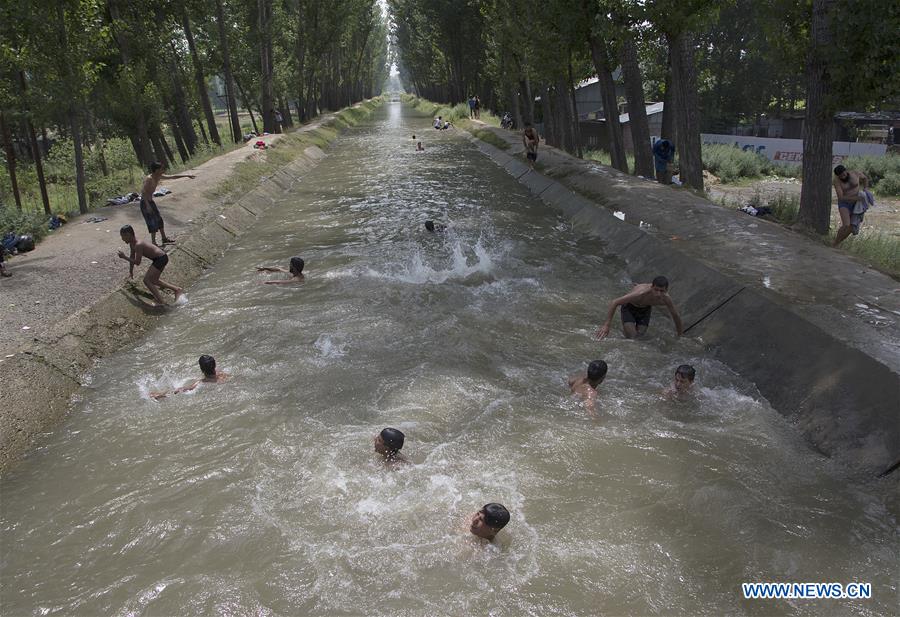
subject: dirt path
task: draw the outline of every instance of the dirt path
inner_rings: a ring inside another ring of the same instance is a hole
[[[120,286],[128,277],[127,263],[117,257],[117,251],[124,248],[118,232],[122,225],[131,224],[140,238],[148,238],[146,227],[139,210],[138,201],[126,205],[102,207],[70,219],[68,223],[40,243],[34,251],[11,258],[7,263],[13,277],[0,279],[0,363],[55,323],[83,308],[91,305]],[[251,148],[255,139],[244,146],[180,173],[197,174],[195,179],[164,180],[160,185],[172,190],[171,194],[156,200],[166,225],[166,232],[177,240],[179,234],[186,233],[192,224],[217,203],[204,196],[227,178],[238,163],[249,159],[265,157],[265,152]],[[315,129],[333,116],[328,114],[298,129],[303,132]],[[144,263],[135,270],[135,280],[139,285],[146,267]],[[269,135],[258,138],[268,143],[277,142],[282,135]],[[97,218],[106,219],[98,222],[88,222]]]
[[[723,184],[708,184],[711,200],[717,202],[723,199],[728,203],[737,206],[744,205],[758,196],[763,205],[781,195],[795,197],[799,200],[801,188],[801,181],[794,179],[763,179],[745,185]],[[876,230],[895,236],[900,236],[900,198],[876,196],[876,207],[871,209],[866,214],[863,232]],[[837,228],[840,223],[836,200],[832,194],[832,227]]]

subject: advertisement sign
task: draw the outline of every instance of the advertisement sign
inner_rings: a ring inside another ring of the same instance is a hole
[[[704,144],[722,144],[734,146],[746,151],[752,151],[762,155],[774,162],[789,164],[798,164],[802,162],[803,141],[799,139],[766,138],[747,136],[706,134],[701,134],[701,139]],[[845,142],[833,142],[833,164],[838,164],[850,155],[884,156],[886,152],[886,145],[880,144]]]

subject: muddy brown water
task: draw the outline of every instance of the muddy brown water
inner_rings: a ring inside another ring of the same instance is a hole
[[[648,340],[627,342],[617,333],[600,344],[590,338],[607,301],[630,286],[621,263],[532,197],[458,134],[428,129],[430,120],[390,102],[371,121],[342,135],[324,161],[190,290],[188,304],[170,312],[147,338],[100,363],[63,426],[43,438],[41,447],[0,482],[0,600],[3,615],[300,615],[893,614],[897,606],[898,533],[885,485],[861,478],[812,452],[753,386],[708,355],[697,341],[675,338],[670,320],[655,312]],[[743,600],[740,584],[753,581],[871,582],[870,600]],[[564,378],[597,357],[611,365],[594,419],[568,394]],[[482,546],[461,529],[463,517],[491,500],[506,504],[513,518],[494,546]],[[231,380],[155,402],[146,393],[176,387],[195,375],[198,355],[212,353]],[[386,425],[406,432],[405,452],[414,465],[387,472],[372,454],[372,435]],[[293,254],[305,257],[308,281],[300,286],[267,286],[252,267],[286,263]],[[699,370],[693,398],[672,402],[659,396],[682,362]],[[450,225],[443,235],[424,232],[426,218]],[[414,153],[414,131],[427,152]]]

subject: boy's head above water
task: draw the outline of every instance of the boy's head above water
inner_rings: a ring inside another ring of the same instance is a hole
[[[696,372],[694,368],[691,365],[683,364],[676,369],[675,376],[675,390],[678,392],[687,392],[692,386],[695,378]]]
[[[300,256],[295,256],[290,259],[290,268],[289,266],[290,273],[296,276],[302,274],[303,269],[305,265],[304,261]]]
[[[202,355],[199,359],[199,365],[201,370],[206,377],[212,377],[216,375],[216,364],[215,360],[212,356],[208,355]]]
[[[387,457],[392,456],[397,454],[403,446],[405,438],[404,433],[397,429],[388,427],[383,429],[375,438],[375,451],[380,454]]]
[[[606,375],[608,370],[608,366],[606,362],[602,360],[595,360],[590,363],[587,370],[587,379],[595,386],[602,382]]]
[[[472,517],[470,529],[471,533],[481,538],[489,540],[493,540],[497,533],[510,522],[510,513],[504,506],[498,503],[488,503]]]

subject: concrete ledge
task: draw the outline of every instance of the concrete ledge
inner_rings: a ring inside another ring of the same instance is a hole
[[[689,336],[699,337],[712,353],[734,370],[752,381],[777,411],[788,417],[811,445],[819,451],[873,476],[900,459],[900,342],[893,332],[872,332],[854,321],[851,330],[829,328],[827,318],[847,313],[848,301],[838,294],[807,306],[808,298],[823,294],[804,285],[813,280],[821,290],[823,261],[835,258],[807,240],[771,226],[747,231],[745,220],[714,211],[717,207],[692,195],[583,161],[551,149],[541,148],[541,171],[527,172],[525,163],[472,136],[477,148],[551,205],[568,217],[580,232],[599,239],[605,251],[622,259],[632,280],[645,281],[664,273],[672,283],[670,293],[679,307]],[[779,266],[760,259],[767,245],[786,245],[797,255],[817,257],[794,264],[794,286]],[[876,272],[867,278],[870,293],[891,298],[897,287],[886,277]],[[511,144],[510,153],[522,151],[506,131],[490,129]],[[784,276],[787,283],[779,289],[768,288],[769,276]],[[841,271],[852,272],[852,264],[839,263]],[[625,222],[613,215],[613,209],[623,213]],[[675,235],[666,222],[674,218]],[[742,253],[749,255],[745,263],[739,258]],[[890,304],[888,312],[900,315]]]

